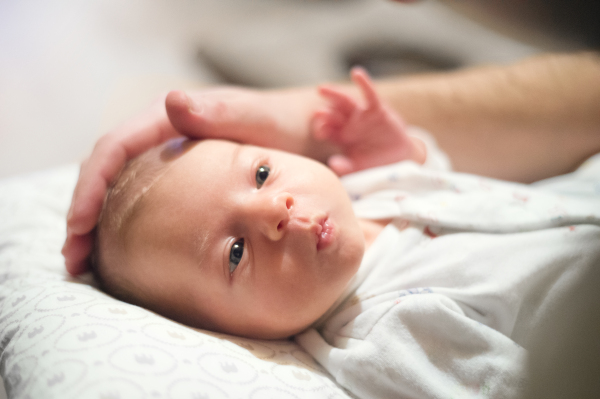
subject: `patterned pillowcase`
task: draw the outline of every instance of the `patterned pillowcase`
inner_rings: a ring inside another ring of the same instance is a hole
[[[337,386],[320,366],[293,341],[263,341],[246,339],[189,328],[144,309],[118,301],[96,289],[91,278],[72,279],[65,274],[60,250],[64,237],[64,220],[77,174],[75,165],[41,173],[0,181],[0,359],[0,371],[10,398],[258,398],[348,398],[347,393]]]

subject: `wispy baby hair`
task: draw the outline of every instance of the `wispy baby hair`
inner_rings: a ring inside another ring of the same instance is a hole
[[[176,138],[149,150],[130,161],[126,164],[108,189],[96,230],[96,234],[93,253],[90,262],[93,273],[101,288],[111,295],[131,303],[140,303],[142,294],[136,291],[135,283],[129,280],[123,272],[127,267],[125,256],[127,250],[125,236],[139,213],[143,200],[157,183],[161,180],[175,160],[189,149],[194,142],[181,138]]]

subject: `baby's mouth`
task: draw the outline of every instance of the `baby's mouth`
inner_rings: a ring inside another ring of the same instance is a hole
[[[333,223],[329,219],[327,216],[318,222],[318,228],[316,229],[317,239],[317,250],[319,251],[324,249],[328,247],[332,244],[335,239],[334,233],[335,231]]]

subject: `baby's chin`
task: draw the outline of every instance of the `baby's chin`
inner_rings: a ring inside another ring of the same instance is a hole
[[[264,320],[239,324],[230,322],[235,318],[210,321],[203,317],[190,317],[189,313],[186,315],[178,315],[170,314],[169,317],[177,321],[190,326],[214,332],[255,339],[272,340],[289,338],[309,328],[313,322],[319,318],[317,318],[311,322],[306,322],[302,324],[292,323],[289,325],[282,324],[280,320],[272,320],[274,321]]]
[[[305,330],[310,327],[311,323],[300,327],[288,328],[283,328],[276,326],[266,326],[264,325],[259,328],[248,330],[241,331],[237,332],[230,332],[229,334],[255,339],[271,340],[280,339],[286,339],[295,335]]]

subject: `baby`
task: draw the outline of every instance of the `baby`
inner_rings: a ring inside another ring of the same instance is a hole
[[[365,248],[382,228],[383,222],[360,220],[355,217],[350,199],[337,176],[323,164],[295,154],[219,140],[191,141],[175,140],[145,153],[126,166],[107,196],[97,232],[94,271],[105,290],[119,298],[151,309],[192,326],[255,338],[283,338],[304,330],[322,316],[340,296],[359,267]],[[334,156],[329,163],[341,173],[376,165],[409,159],[423,164],[426,150],[421,140],[407,135],[402,120],[381,104],[365,71],[353,70],[353,78],[366,97],[366,107],[361,107],[347,95],[332,88],[321,88],[321,94],[329,100],[330,107],[315,114],[314,123],[316,136],[350,143],[349,157]],[[366,132],[381,143],[373,144],[361,138]],[[386,150],[371,153],[386,143]]]

